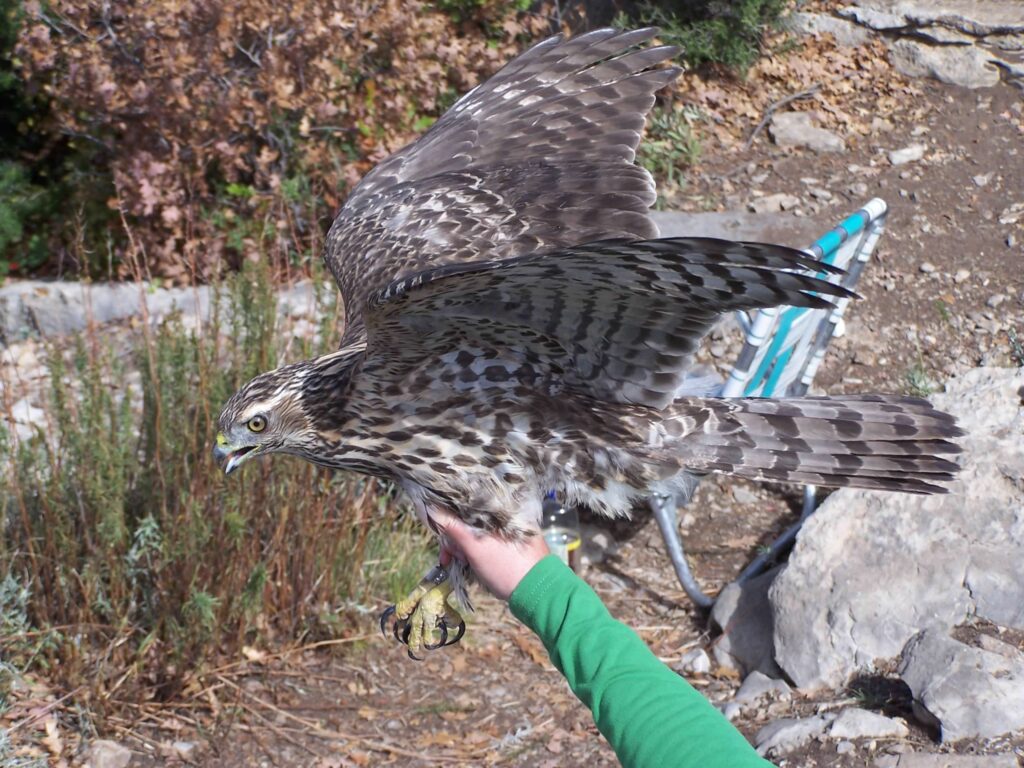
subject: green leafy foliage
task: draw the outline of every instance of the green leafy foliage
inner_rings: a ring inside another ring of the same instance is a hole
[[[666,191],[678,190],[685,186],[685,171],[696,163],[700,156],[701,144],[695,126],[700,118],[700,113],[693,109],[678,105],[656,106],[649,115],[645,134],[638,152],[638,162],[657,179],[660,197]]]
[[[719,66],[742,75],[760,55],[762,38],[766,30],[778,21],[787,4],[785,0],[640,0],[632,14],[620,14],[616,21],[617,26],[633,26],[639,23],[661,27],[661,39],[666,43],[677,45],[681,48],[681,58],[693,68]]]
[[[461,23],[474,19],[486,21],[500,18],[510,12],[520,12],[528,10],[535,0],[432,0],[432,4],[441,11],[447,14],[457,23]]]
[[[906,371],[906,383],[905,388],[908,394],[918,397],[926,397],[935,392],[936,387],[923,364],[924,363],[919,360]]]
[[[8,254],[0,257],[0,279],[12,269],[21,266],[18,261],[10,262],[16,248],[27,259],[26,266],[36,266],[45,259],[45,249],[41,247],[41,239],[37,236],[26,236],[26,224],[46,207],[47,199],[46,191],[32,184],[24,167],[20,164],[8,161],[0,161],[0,254]]]

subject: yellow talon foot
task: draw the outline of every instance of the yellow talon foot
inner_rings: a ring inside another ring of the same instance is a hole
[[[392,629],[395,638],[408,646],[408,653],[411,658],[421,660],[419,653],[436,649],[459,642],[465,631],[465,624],[460,614],[449,602],[452,589],[447,572],[441,566],[437,566],[425,577],[409,597],[388,608],[380,617],[381,631],[386,634],[386,623],[390,618],[394,618]],[[448,633],[451,628],[457,629],[454,638]]]

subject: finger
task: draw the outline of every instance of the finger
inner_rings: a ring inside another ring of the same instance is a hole
[[[431,522],[435,532],[449,539],[458,544],[466,540],[467,536],[472,535],[468,527],[460,520],[446,510],[435,509],[428,512],[428,518]]]
[[[443,567],[447,568],[450,563],[452,559],[452,553],[446,547],[441,547],[439,553],[439,564]]]

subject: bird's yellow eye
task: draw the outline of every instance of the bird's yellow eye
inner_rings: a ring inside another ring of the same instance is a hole
[[[261,415],[256,415],[249,419],[247,426],[250,431],[257,433],[261,432],[267,427],[267,421],[265,417]]]

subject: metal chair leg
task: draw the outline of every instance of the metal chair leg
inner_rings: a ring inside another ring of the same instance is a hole
[[[710,609],[716,601],[704,593],[697,582],[687,562],[677,526],[675,497],[671,496],[653,495],[649,497],[649,505],[657,522],[679,582],[694,604],[703,609]],[[770,547],[767,552],[760,555],[745,568],[736,581],[743,583],[750,580],[766,571],[777,559],[781,551],[792,544],[805,521],[817,507],[815,486],[806,486],[800,519],[783,533]]]
[[[767,550],[752,561],[743,571],[737,579],[741,583],[751,580],[765,571],[776,561],[781,551],[792,544],[807,518],[817,509],[816,488],[809,485],[804,488],[804,500],[800,519],[786,530]]]
[[[649,505],[656,519],[678,579],[685,592],[698,607],[709,610],[714,604],[714,599],[706,595],[697,583],[687,563],[677,528],[675,497],[668,495],[651,495],[649,499]]]

